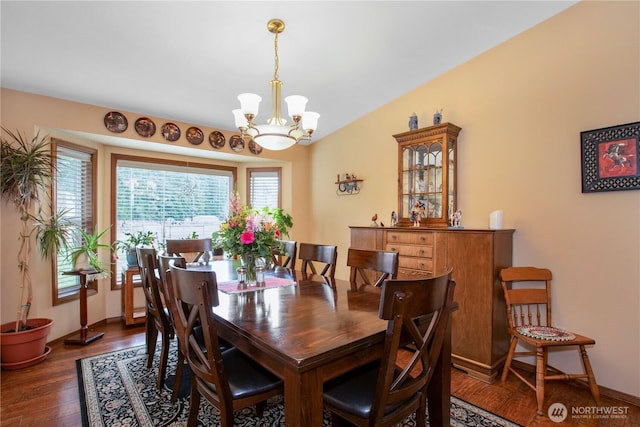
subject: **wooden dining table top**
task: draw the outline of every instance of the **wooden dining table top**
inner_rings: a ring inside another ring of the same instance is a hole
[[[218,292],[219,305],[212,309],[218,322],[218,334],[276,375],[283,379],[285,387],[285,422],[287,426],[320,426],[322,422],[322,384],[327,380],[381,357],[387,323],[378,316],[380,292],[351,291],[349,281],[325,278],[319,275],[308,275],[298,271],[285,270],[278,273],[271,272],[267,274],[292,279],[292,285],[267,288],[244,289],[238,293]],[[216,272],[217,282],[227,282],[235,278],[235,264],[230,261],[215,261],[206,265],[187,267],[198,269],[210,269]]]

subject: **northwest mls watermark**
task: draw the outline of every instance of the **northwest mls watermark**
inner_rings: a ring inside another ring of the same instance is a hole
[[[570,420],[585,419],[596,419],[600,420],[613,419],[626,419],[628,415],[629,406],[579,406],[571,407],[570,410],[562,403],[555,403],[550,405],[547,412],[549,419],[557,423]]]

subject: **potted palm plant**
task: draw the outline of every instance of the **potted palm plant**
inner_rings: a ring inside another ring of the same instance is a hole
[[[37,133],[30,141],[18,132],[14,133],[2,128],[9,138],[1,137],[0,167],[2,187],[2,199],[9,204],[13,204],[19,213],[21,223],[17,256],[18,260],[17,265],[20,275],[19,288],[19,299],[16,320],[0,325],[0,356],[3,369],[15,369],[32,365],[44,359],[48,353],[46,349],[47,337],[53,323],[52,319],[36,318],[32,319],[28,318],[34,291],[29,268],[32,251],[32,240],[35,239],[44,259],[58,252],[68,244],[72,230],[71,224],[65,217],[66,212],[62,210],[48,215],[43,213],[43,205],[41,197],[46,194],[55,166],[48,137],[40,138]]]

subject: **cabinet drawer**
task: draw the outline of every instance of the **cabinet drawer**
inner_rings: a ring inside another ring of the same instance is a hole
[[[416,270],[405,268],[399,268],[397,277],[402,280],[411,279],[416,279],[429,277],[433,276],[431,272],[422,270]]]
[[[429,258],[423,258],[405,257],[399,256],[399,268],[406,268],[415,270],[419,270],[429,272],[433,272],[433,260]]]
[[[398,252],[399,256],[421,257],[432,258],[433,254],[433,246],[411,245],[401,244],[387,243],[385,250],[388,251]]]
[[[389,231],[387,234],[387,244],[398,243],[402,243],[422,245],[433,245],[434,239],[434,233],[428,232],[400,232]]]

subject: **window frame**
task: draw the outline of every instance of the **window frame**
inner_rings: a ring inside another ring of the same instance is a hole
[[[110,184],[110,206],[110,220],[112,225],[110,236],[110,242],[117,240],[117,168],[119,161],[128,161],[142,163],[147,163],[153,165],[161,165],[205,169],[226,171],[231,173],[234,187],[237,182],[237,167],[216,164],[196,163],[188,161],[165,159],[127,155],[125,154],[111,153]],[[122,289],[122,282],[117,279],[121,272],[116,271],[117,267],[115,263],[111,266],[111,290],[118,290]]]
[[[88,222],[95,225],[97,218],[97,161],[98,153],[97,149],[91,148],[52,137],[51,142],[52,157],[55,163],[56,167],[53,173],[56,178],[51,180],[51,202],[52,212],[57,212],[58,208],[57,192],[58,188],[58,181],[57,177],[58,147],[63,147],[64,149],[78,152],[86,154],[90,156],[91,170],[91,181],[89,190],[91,193],[90,216],[88,218],[83,216],[83,223]],[[56,254],[51,260],[52,272],[52,306],[58,305],[79,299],[80,287],[79,280],[77,286],[67,290],[61,297],[58,287],[58,277],[60,272],[58,270],[58,258],[60,254]],[[86,285],[92,295],[98,292],[98,288],[97,281],[92,281]]]
[[[277,198],[277,206],[272,206],[271,208],[282,208],[282,167],[260,167],[258,168],[246,168],[246,186],[247,204],[251,205],[252,185],[252,174],[256,172],[276,172],[277,177],[278,181]]]

